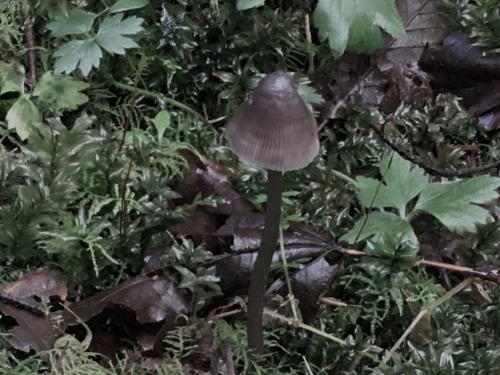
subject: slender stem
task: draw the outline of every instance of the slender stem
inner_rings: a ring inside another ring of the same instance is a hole
[[[266,217],[264,230],[259,251],[253,268],[248,299],[247,335],[249,348],[253,350],[257,353],[262,353],[263,349],[263,326],[262,319],[266,282],[278,238],[281,213],[282,187],[282,172],[268,170],[267,202],[266,205]]]
[[[331,169],[330,172],[331,173],[335,176],[342,180],[351,185],[356,189],[359,189],[359,185],[358,184],[355,180],[343,173],[334,169]]]
[[[287,285],[288,291],[288,297],[294,318],[297,322],[299,320],[297,311],[295,298],[293,294],[287,263],[285,251],[284,247],[283,228],[280,224],[279,233],[279,244],[281,259],[283,264],[283,268],[285,279]]]
[[[172,105],[193,115],[205,123],[208,123],[207,119],[205,119],[202,115],[192,108],[172,98],[165,97],[165,96],[160,94],[136,87],[120,82],[115,79],[111,76],[107,74],[108,81],[115,86],[125,90],[136,92],[141,95],[163,101]]]

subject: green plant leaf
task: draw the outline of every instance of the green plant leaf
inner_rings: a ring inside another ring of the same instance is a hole
[[[330,47],[335,57],[339,57],[346,51],[357,53],[371,53],[383,47],[383,40],[379,27],[395,37],[403,37],[405,33],[404,27],[398,14],[393,0],[320,0],[313,14],[314,25],[318,28],[320,37],[324,40],[328,39]]]
[[[312,112],[313,108],[312,109],[312,104],[319,104],[324,102],[324,101],[323,97],[319,94],[315,88],[305,84],[297,86],[297,90],[299,94],[306,104],[306,105],[311,112]]]
[[[376,212],[368,214],[367,218],[363,216],[348,233],[341,237],[341,240],[350,243],[363,240],[372,237],[374,242],[379,242],[384,234],[400,238],[400,242],[408,242],[417,245],[418,241],[416,236],[410,224],[405,220],[394,214],[386,212]]]
[[[110,17],[106,17],[100,25],[95,40],[104,49],[111,53],[124,54],[126,49],[138,47],[138,45],[130,38],[123,35],[135,35],[144,29],[140,26],[144,19],[133,16],[122,20],[123,14],[121,13]]]
[[[61,37],[67,35],[79,34],[89,32],[97,15],[93,13],[86,12],[80,9],[71,9],[66,14],[59,12],[54,16],[54,20],[45,26],[51,31],[52,36],[57,37]]]
[[[245,10],[257,7],[264,5],[265,1],[266,0],[237,0],[236,7],[239,10]]]
[[[395,270],[397,269],[406,270],[415,263],[419,248],[418,243],[401,240],[401,234],[389,233],[385,232],[376,239],[376,243],[374,240],[368,242],[368,249],[369,251],[380,255],[386,259],[366,259],[367,263],[373,263],[379,266],[384,266],[389,268],[389,270]]]
[[[98,68],[100,59],[102,56],[102,52],[98,44],[92,40],[75,40],[62,45],[54,54],[56,60],[54,69],[55,73],[59,73],[64,72],[68,74],[74,71],[78,67],[79,67],[83,75],[87,76],[93,66]]]
[[[419,210],[424,211],[434,216],[444,225],[450,230],[461,232],[476,232],[476,224],[486,224],[490,216],[489,211],[477,205],[480,204],[486,204],[493,201],[498,198],[498,194],[496,190],[500,185],[500,178],[488,176],[482,176],[473,178],[445,183],[429,185],[422,191],[416,204],[415,211]]]
[[[212,75],[220,79],[222,82],[227,83],[231,83],[235,82],[238,78],[239,77],[235,74],[230,72],[219,71],[215,71],[217,72],[213,72]]]
[[[115,13],[133,9],[138,9],[143,7],[147,5],[149,2],[148,0],[118,0],[114,5],[110,7],[109,12],[111,13]]]
[[[6,116],[6,119],[9,129],[15,129],[20,138],[24,140],[28,138],[30,131],[30,125],[35,122],[39,122],[41,120],[39,111],[37,108],[26,95],[22,95],[13,105],[9,110]]]
[[[391,154],[393,155],[384,156],[380,163],[380,172],[383,177],[384,183],[381,184],[380,181],[372,178],[358,177],[356,179],[359,189],[357,196],[361,204],[365,207],[373,207],[377,208],[390,207],[397,208],[401,216],[406,217],[405,208],[408,202],[419,194],[428,184],[427,178],[421,168],[416,167],[396,153]]]
[[[16,61],[12,61],[10,64],[0,61],[0,95],[11,92],[17,92],[22,94],[24,93],[25,71],[24,66],[20,64]]]
[[[33,95],[39,97],[40,101],[46,104],[49,110],[57,116],[61,114],[63,110],[74,110],[88,101],[88,97],[84,94],[79,92],[89,87],[89,84],[79,81],[67,76],[55,76],[50,72],[46,72],[40,79],[33,92]]]
[[[156,129],[158,133],[158,140],[160,144],[163,137],[163,135],[165,131],[170,125],[171,120],[170,113],[166,110],[162,110],[155,116],[154,120],[154,124]]]

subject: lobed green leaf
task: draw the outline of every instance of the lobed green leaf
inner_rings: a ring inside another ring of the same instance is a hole
[[[20,64],[16,61],[12,61],[10,64],[0,61],[0,95],[11,92],[17,92],[22,94],[24,93],[25,71],[24,66]]]
[[[130,38],[123,35],[135,35],[144,29],[140,26],[144,19],[133,16],[135,17],[130,17],[122,21],[123,14],[116,14],[116,15],[105,18],[101,24],[95,39],[100,46],[111,53],[124,54],[126,49],[138,47],[138,45]]]
[[[91,30],[93,23],[97,16],[96,14],[87,12],[80,9],[71,9],[66,14],[59,12],[54,16],[54,20],[45,26],[51,31],[52,36],[57,37],[85,33]]]
[[[408,161],[404,159],[397,153],[394,153],[389,156],[384,156],[380,163],[380,172],[383,177],[384,184],[374,178],[357,177],[356,180],[360,189],[357,195],[360,202],[365,208],[372,207],[377,208],[392,207],[398,209],[402,217],[406,217],[405,208],[409,201],[417,196],[428,184],[427,179],[422,169],[414,166]]]
[[[408,242],[412,244],[418,244],[417,238],[410,224],[405,220],[398,216],[388,212],[375,212],[367,215],[367,217],[363,217],[359,219],[351,230],[341,237],[341,240],[349,243],[353,243],[361,241],[365,239],[371,238],[376,242],[380,240],[385,234],[400,238],[400,242]]]
[[[24,140],[28,138],[30,131],[30,126],[35,122],[39,122],[41,119],[39,110],[37,108],[29,98],[25,95],[18,98],[14,104],[9,110],[6,116],[6,119],[9,129],[15,129],[20,138]]]
[[[438,183],[427,186],[420,195],[415,207],[415,211],[422,210],[436,217],[444,225],[451,230],[459,232],[475,232],[477,224],[486,224],[491,217],[488,210],[477,205],[480,204],[486,204],[494,201],[498,198],[498,194],[496,190],[500,185],[500,178],[488,176],[482,176],[473,178],[445,183]]]
[[[74,71],[78,67],[79,67],[83,75],[87,76],[92,67],[98,67],[102,56],[102,52],[99,46],[95,41],[90,39],[86,40],[77,40],[69,42],[61,46],[54,54],[56,60],[54,69],[55,73],[59,73],[64,72],[68,74]]]
[[[41,102],[45,103],[48,107],[50,111],[57,115],[61,114],[63,110],[74,110],[84,103],[88,102],[88,97],[79,91],[85,90],[90,85],[81,81],[74,80],[73,78],[65,76],[55,76],[50,72],[46,72],[40,79],[33,92],[33,96],[38,96]]]
[[[329,45],[335,57],[339,57],[346,51],[357,53],[371,53],[383,47],[383,39],[379,28],[381,28],[395,37],[403,37],[405,33],[404,27],[398,14],[393,0],[319,0],[313,15],[313,21],[319,32],[320,38],[324,40],[328,39]]]

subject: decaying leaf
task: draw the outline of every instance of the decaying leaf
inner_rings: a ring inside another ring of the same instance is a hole
[[[43,302],[48,302],[50,297],[57,296],[62,300],[66,300],[67,290],[65,277],[60,273],[46,268],[42,268],[38,270],[27,274],[18,280],[0,285],[0,292],[3,297],[0,304],[0,310],[3,315],[9,316],[15,320],[16,324],[14,327],[7,330],[11,336],[8,340],[15,348],[25,352],[32,350],[38,352],[51,349],[56,337],[54,329],[48,313],[42,314],[45,309],[43,304],[35,300],[34,297],[39,297]]]
[[[17,349],[27,353],[33,350],[38,353],[44,351],[52,349],[54,343],[56,339],[56,333],[49,316],[37,316],[29,312],[10,306],[0,304],[0,308],[3,314],[11,317],[16,320],[17,325],[12,328],[7,330],[10,336],[8,340],[11,345]]]
[[[49,268],[41,268],[33,272],[29,273],[25,275],[17,281],[5,283],[0,285],[0,291],[9,295],[14,298],[21,299],[25,299],[37,296],[41,298],[47,299],[48,297],[57,296],[63,301],[66,299],[67,293],[66,279],[60,272],[48,269]]]
[[[88,298],[75,303],[70,306],[72,313],[65,312],[65,321],[68,326],[80,324],[75,315],[84,322],[89,320],[100,313],[106,308],[118,305],[125,307],[133,311],[136,315],[137,321],[142,324],[153,323],[157,323],[165,319],[174,321],[179,315],[187,313],[189,309],[188,304],[175,286],[163,277],[156,277],[138,276],[138,277],[128,280],[114,287],[95,294]]]
[[[483,50],[473,44],[468,36],[458,33],[453,33],[445,38],[441,47],[425,49],[419,61],[419,66],[430,75],[433,88],[438,92],[449,92],[462,98],[462,105],[469,110],[471,114],[478,117],[481,125],[487,130],[494,130],[500,127],[500,97],[499,93],[500,81],[500,57],[493,55],[486,55]]]
[[[176,190],[184,197],[178,201],[182,203],[192,202],[199,195],[203,198],[214,196],[224,199],[225,202],[217,204],[216,207],[206,207],[208,211],[215,213],[230,216],[233,212],[250,211],[256,209],[250,201],[231,189],[227,181],[222,180],[220,176],[214,171],[210,169],[206,170],[192,166],[179,185]]]
[[[302,317],[305,323],[313,319],[319,307],[318,300],[321,295],[325,293],[336,273],[338,268],[338,264],[330,264],[324,257],[320,257],[305,266],[293,275],[291,279],[292,290],[295,298],[298,299]],[[282,294],[288,294],[287,289],[285,284],[278,290]]]

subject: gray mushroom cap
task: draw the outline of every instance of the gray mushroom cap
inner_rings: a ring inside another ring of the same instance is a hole
[[[248,163],[259,167],[283,172],[302,168],[308,165],[319,152],[319,143],[317,133],[317,127],[314,117],[301,98],[293,81],[285,72],[277,71],[265,76],[253,92],[248,100],[243,103],[227,124],[225,134],[230,143],[233,150],[240,159]]]

